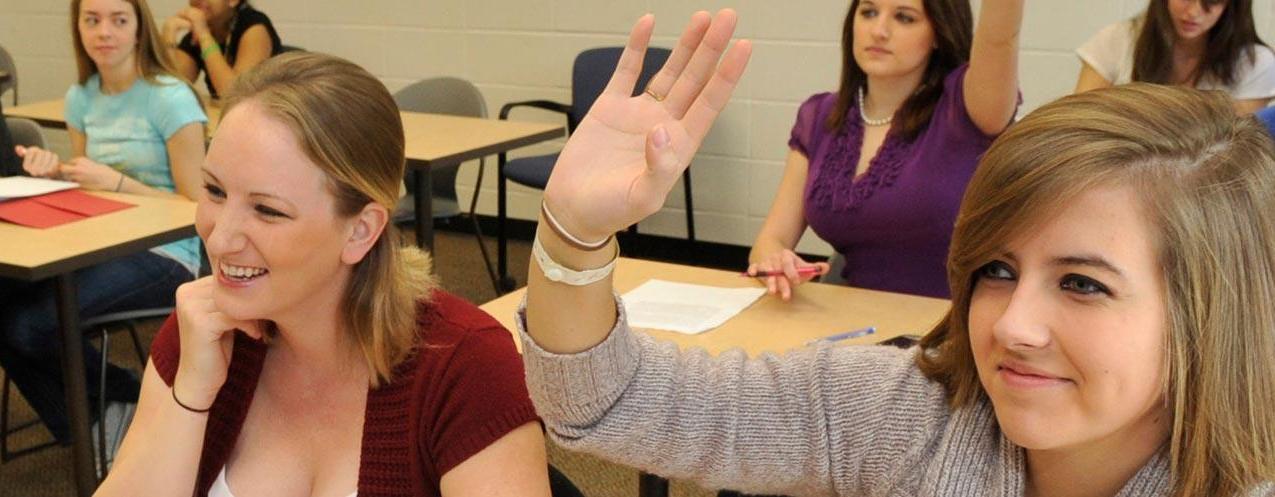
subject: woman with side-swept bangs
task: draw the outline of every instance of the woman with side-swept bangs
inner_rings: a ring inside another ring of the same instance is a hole
[[[662,475],[758,494],[807,495],[1221,497],[1275,496],[1275,213],[1275,152],[1265,130],[1251,118],[1238,118],[1224,93],[1139,83],[1074,95],[1039,108],[1003,133],[988,150],[962,200],[948,262],[952,309],[915,348],[834,346],[829,343],[751,359],[738,352],[711,357],[702,350],[685,351],[630,330],[609,278],[616,251],[612,234],[658,209],[740,78],[751,47],[741,40],[727,53],[706,86],[675,84],[676,98],[629,97],[637,69],[625,64],[568,142],[549,182],[524,311],[518,314],[531,394],[553,438],[569,449],[586,451]],[[678,47],[700,46],[695,56],[675,53],[669,60],[690,60],[689,74],[711,73],[735,26],[729,11],[702,30],[689,29]],[[637,62],[653,27],[646,17],[634,29],[626,57]],[[684,68],[664,68],[674,81]]]

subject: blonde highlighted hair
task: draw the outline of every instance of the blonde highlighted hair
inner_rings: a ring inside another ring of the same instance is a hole
[[[990,148],[967,189],[955,228],[948,263],[953,309],[922,341],[917,363],[928,377],[944,385],[954,408],[986,398],[976,371],[967,325],[975,272],[1018,234],[1029,232],[1085,190],[1102,185],[1128,185],[1139,194],[1157,245],[1169,312],[1163,392],[1174,417],[1167,448],[1172,470],[1172,496],[1232,496],[1275,479],[1275,154],[1267,131],[1253,119],[1236,117],[1228,97],[1222,93],[1136,83],[1067,97],[1042,107],[1008,129]]]
[[[240,77],[232,87],[223,106],[223,116],[246,100],[292,129],[309,159],[324,171],[335,199],[338,216],[353,217],[371,202],[381,205],[393,214],[405,165],[405,142],[400,113],[385,85],[361,67],[340,58],[318,53],[295,52],[274,57]],[[394,378],[396,367],[412,355],[419,341],[417,320],[418,308],[433,286],[428,255],[415,247],[402,247],[395,226],[389,222],[371,250],[354,266],[344,298],[344,327],[358,342],[368,367],[373,388]]]

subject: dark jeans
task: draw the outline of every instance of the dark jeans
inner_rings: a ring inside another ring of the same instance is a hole
[[[66,445],[70,440],[62,377],[59,332],[53,280],[27,282],[0,278],[0,365],[57,440]],[[140,252],[76,271],[75,280],[79,317],[83,320],[109,313],[150,308],[173,306],[176,287],[194,278],[186,268],[174,260],[149,252]],[[106,376],[106,401],[136,402],[141,388],[136,375],[114,365],[108,365]],[[103,355],[85,338],[83,342],[86,374],[90,400],[97,402]]]

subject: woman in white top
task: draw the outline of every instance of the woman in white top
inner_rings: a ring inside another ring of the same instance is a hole
[[[1221,90],[1231,95],[1238,114],[1247,114],[1263,107],[1275,96],[1275,54],[1258,36],[1255,29],[1250,0],[1153,0],[1141,16],[1106,27],[1077,50],[1083,64],[1075,92],[1081,92],[1135,81],[1186,86],[1204,90]]]

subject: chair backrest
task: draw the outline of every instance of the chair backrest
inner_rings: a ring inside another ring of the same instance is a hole
[[[568,118],[568,132],[573,132],[606,86],[618,63],[624,47],[605,47],[586,50],[578,55],[574,62],[572,80],[572,110]],[[664,65],[670,54],[670,49],[655,47],[648,47],[641,72],[632,93],[635,96],[644,91],[648,82]]]
[[[394,99],[401,111],[432,113],[485,118],[487,114],[486,102],[480,90],[467,80],[453,77],[436,77],[422,80],[405,87],[394,94]]]
[[[10,90],[14,91],[13,103],[17,106],[17,86],[18,76],[13,58],[1,45],[0,48],[0,72],[4,72],[8,74],[8,79],[0,82],[0,97]]]
[[[483,118],[487,118],[487,109],[485,99],[479,89],[467,80],[453,77],[436,77],[422,80],[412,84],[396,92],[393,97],[400,110],[412,112],[431,113]],[[461,212],[455,185],[459,165],[430,167],[431,191],[434,201],[434,214],[435,218],[455,216]],[[405,186],[410,188],[416,171],[409,169],[404,178]]]
[[[30,146],[34,146],[47,149],[46,141],[40,127],[36,122],[29,119],[16,117],[6,117],[5,121],[15,145]]]

